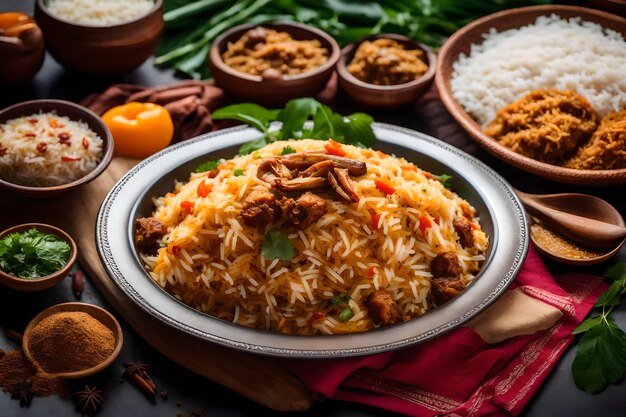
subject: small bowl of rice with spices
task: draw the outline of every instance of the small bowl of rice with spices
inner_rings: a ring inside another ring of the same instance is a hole
[[[98,116],[81,106],[70,102],[58,100],[35,100],[17,104],[0,111],[0,187],[34,196],[53,196],[76,188],[94,179],[105,170],[111,160],[113,151],[113,139],[108,129]]]
[[[37,0],[35,4],[35,17],[44,35],[47,49],[54,58],[65,67],[74,71],[92,75],[117,76],[125,74],[135,69],[151,56],[158,44],[163,27],[163,0]]]

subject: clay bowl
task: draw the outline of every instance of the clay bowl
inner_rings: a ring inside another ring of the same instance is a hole
[[[0,83],[9,84],[24,82],[31,79],[40,69],[44,61],[45,51],[42,32],[32,19],[25,22],[24,26],[29,28],[20,32],[18,36],[0,36],[0,61],[3,63],[0,66]],[[21,15],[25,17],[22,13],[0,13],[5,16],[10,15],[14,16]]]
[[[95,374],[105,369],[113,363],[120,354],[123,343],[123,335],[120,324],[114,316],[109,312],[100,307],[90,304],[75,302],[54,305],[43,311],[33,318],[26,328],[23,335],[22,346],[25,356],[40,369],[29,348],[29,343],[33,328],[44,319],[56,313],[65,312],[83,312],[89,314],[111,330],[115,338],[115,347],[112,353],[106,360],[95,366],[84,370],[71,372],[57,373],[48,373],[42,370],[43,372],[56,378],[71,379],[81,378]]]
[[[43,99],[19,103],[0,111],[0,125],[10,119],[41,112],[49,112],[53,111],[60,116],[65,116],[73,120],[81,120],[88,124],[89,128],[98,134],[103,139],[103,153],[99,164],[88,174],[74,181],[62,185],[43,187],[19,185],[0,179],[0,187],[34,197],[52,197],[77,188],[97,178],[108,166],[112,158],[114,142],[110,132],[99,116],[84,107],[67,101]]]
[[[38,223],[28,223],[15,226],[5,230],[0,233],[0,240],[10,233],[23,232],[35,228],[44,233],[48,234],[52,234],[65,241],[70,245],[71,253],[69,258],[65,266],[59,270],[49,275],[34,279],[30,279],[18,278],[5,272],[0,269],[0,283],[16,290],[29,292],[40,291],[54,286],[61,282],[69,273],[77,258],[77,247],[75,241],[64,231],[56,227],[50,225]]]
[[[340,58],[336,66],[339,85],[346,94],[355,101],[363,105],[371,107],[395,107],[405,105],[415,101],[431,87],[435,77],[437,57],[428,46],[401,35],[393,34],[376,34],[348,45],[342,49]],[[407,49],[420,49],[424,52],[428,68],[427,72],[417,79],[407,83],[396,85],[377,85],[365,82],[357,78],[346,69],[362,41],[386,38],[395,40],[401,44]]]
[[[626,169],[606,170],[577,170],[544,163],[519,154],[500,144],[482,132],[481,128],[453,97],[450,83],[453,65],[461,54],[469,54],[472,44],[480,44],[483,40],[482,36],[494,27],[499,32],[533,23],[539,16],[555,14],[563,18],[580,17],[586,21],[591,21],[618,32],[626,38],[626,19],[604,12],[580,7],[553,5],[544,5],[513,9],[493,14],[474,21],[458,31],[448,39],[440,51],[435,82],[442,100],[448,111],[476,142],[493,155],[518,168],[539,176],[560,182],[581,185],[609,186],[626,183]]]
[[[80,25],[59,18],[48,12],[44,0],[37,0],[35,6],[35,17],[44,34],[46,47],[52,56],[66,68],[82,73],[94,75],[114,76],[126,74],[136,68],[152,55],[158,44],[163,27],[163,7],[162,0],[155,0],[153,8],[147,14],[128,22],[112,26],[101,27]]]
[[[326,63],[310,71],[297,75],[283,76],[276,78],[266,78],[237,71],[225,64],[221,56],[226,50],[229,42],[235,42],[247,31],[258,25],[243,25],[235,27],[219,36],[212,45],[209,54],[209,63],[211,72],[217,85],[239,99],[261,103],[267,105],[280,105],[291,99],[308,96],[314,96],[325,87],[333,72],[340,55],[340,49],[337,43],[331,36],[316,28],[302,24],[290,23],[263,24],[264,27],[289,33],[295,40],[306,40],[315,39],[319,40],[322,46],[328,50],[330,54]]]

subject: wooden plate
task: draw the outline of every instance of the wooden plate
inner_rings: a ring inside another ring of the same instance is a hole
[[[560,182],[582,185],[608,186],[626,183],[626,169],[608,170],[578,170],[549,164],[521,155],[502,145],[484,133],[480,127],[453,97],[450,82],[454,65],[461,53],[468,55],[472,44],[483,43],[483,35],[493,28],[499,32],[531,24],[540,16],[555,14],[563,18],[580,17],[586,21],[591,21],[618,32],[626,38],[626,19],[608,13],[586,8],[572,6],[546,5],[512,9],[490,15],[472,22],[458,31],[448,40],[440,51],[435,81],[442,100],[448,111],[476,142],[493,155],[518,168],[536,175]]]

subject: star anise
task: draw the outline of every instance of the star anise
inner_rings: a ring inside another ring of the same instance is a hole
[[[11,398],[20,400],[20,407],[28,407],[30,404],[34,395],[32,388],[32,380],[25,380],[13,386],[13,392]]]
[[[122,365],[126,368],[123,374],[123,377],[129,379],[132,375],[137,374],[145,378],[148,374],[148,370],[150,369],[150,365],[139,361],[134,362],[126,362]]]
[[[101,390],[97,389],[97,387],[90,387],[86,385],[85,386],[84,390],[76,392],[75,395],[78,400],[78,406],[81,408],[82,412],[92,411],[96,411],[105,403]]]

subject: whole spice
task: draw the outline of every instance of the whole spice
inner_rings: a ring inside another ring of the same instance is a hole
[[[78,400],[78,405],[82,412],[96,411],[105,403],[101,390],[97,389],[97,387],[90,387],[85,384],[84,390],[76,392],[75,395]]]
[[[51,373],[70,372],[91,368],[103,362],[113,353],[115,346],[115,337],[110,329],[89,314],[82,312],[60,312],[52,315],[44,319],[34,327],[29,344],[29,348],[34,359],[44,371]]]
[[[74,294],[76,299],[80,299],[82,295],[84,288],[84,275],[82,271],[77,270],[72,273],[72,290]]]
[[[22,343],[23,335],[20,333],[16,331],[12,330],[6,330],[5,333],[6,337],[15,341],[19,343]]]
[[[30,404],[34,395],[32,388],[33,382],[29,379],[23,381],[19,383],[14,387],[14,391],[11,396],[11,398],[20,400],[20,407],[28,407]]]
[[[128,362],[123,364],[126,368],[123,374],[123,377],[130,380],[147,394],[151,396],[155,395],[157,390],[156,385],[148,373],[150,365],[137,361],[135,362]]]

